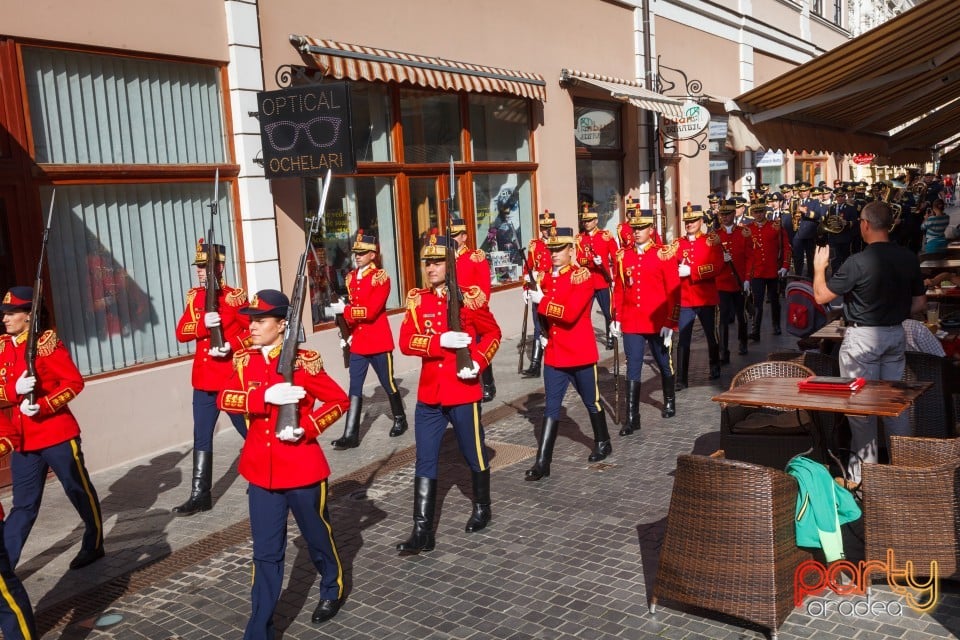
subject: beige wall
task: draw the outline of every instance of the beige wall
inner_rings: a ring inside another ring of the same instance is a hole
[[[703,83],[703,93],[732,97],[739,94],[739,44],[688,26],[660,17],[656,17],[656,51],[663,65],[683,70],[689,80],[698,79]],[[673,80],[674,76],[668,71],[663,71],[664,75]]]
[[[227,61],[227,35],[223,0],[164,0],[159,3],[128,0],[85,0],[78,2],[25,2],[21,0],[0,0],[0,34],[50,41],[180,56],[215,61]]]
[[[796,66],[795,64],[763,53],[755,50],[754,55],[754,75],[755,85],[757,86],[777,77]]]

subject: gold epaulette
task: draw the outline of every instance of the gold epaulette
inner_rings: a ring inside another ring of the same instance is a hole
[[[476,310],[480,309],[487,304],[487,299],[485,294],[479,287],[474,285],[468,288],[463,292],[464,302],[466,307],[472,310]]]
[[[6,335],[0,335],[0,354],[6,349],[7,344],[11,342],[10,336]]]
[[[486,256],[483,250],[479,249],[473,251],[470,258],[474,262],[478,262],[478,263],[486,261]]]
[[[668,260],[675,257],[679,249],[679,244],[676,240],[667,245],[663,245],[657,252],[658,257],[662,260]]]
[[[603,239],[608,241],[612,239],[612,235],[608,230],[604,229],[601,234],[601,236]]]
[[[528,243],[528,251],[532,251],[536,249],[538,240],[536,239],[531,239]]]
[[[232,307],[241,307],[247,303],[247,297],[245,291],[241,288],[236,288],[229,291],[228,292],[225,297],[227,304]]]
[[[56,333],[52,330],[46,330],[40,337],[37,342],[37,355],[41,357],[49,356],[55,349],[58,343],[58,339]]]
[[[316,350],[298,350],[297,360],[296,364],[304,369],[309,375],[316,375],[323,370],[323,364],[321,356]]]
[[[372,283],[377,286],[381,286],[385,284],[389,281],[389,276],[387,272],[383,269],[378,269],[373,275],[372,279]]]
[[[414,288],[408,292],[406,300],[406,307],[411,310],[413,310],[420,306],[422,296],[427,290],[423,288]]]
[[[234,353],[233,360],[233,368],[238,371],[243,369],[248,365],[250,357],[250,351],[247,349],[241,349]]]
[[[585,267],[580,267],[573,272],[571,276],[571,280],[572,284],[577,285],[582,284],[591,280],[591,275],[589,270]]]
[[[352,271],[346,275],[345,280],[345,286],[349,289],[351,285],[353,280],[353,276],[354,272]]]
[[[716,232],[712,232],[706,233],[706,244],[709,246],[715,246],[721,244],[721,240]]]
[[[199,288],[191,288],[186,295],[186,307],[190,307],[195,299]]]

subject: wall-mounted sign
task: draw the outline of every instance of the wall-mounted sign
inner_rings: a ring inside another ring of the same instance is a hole
[[[875,158],[875,154],[858,154],[853,156],[852,161],[853,159],[854,164],[863,166],[871,164]]]
[[[726,171],[728,168],[728,162],[725,160],[709,160],[709,171]]]
[[[782,151],[773,151],[759,152],[756,152],[756,167],[779,167],[783,165],[784,159],[784,155]]]
[[[602,134],[605,128],[614,123],[615,119],[613,112],[602,110],[592,110],[582,113],[577,117],[575,131],[575,137],[580,143],[590,146],[596,146],[601,144],[602,138]]]
[[[709,124],[709,139],[714,140],[727,138],[728,122],[726,119],[721,120],[712,119]]]
[[[275,178],[321,176],[329,169],[336,173],[352,173],[355,169],[353,149],[348,85],[344,82],[303,86],[275,91],[259,92],[257,96],[265,178]]]
[[[705,130],[710,125],[710,113],[706,108],[692,101],[687,100],[683,106],[684,116],[677,120],[665,119],[661,129],[665,137],[680,140],[692,138]]]

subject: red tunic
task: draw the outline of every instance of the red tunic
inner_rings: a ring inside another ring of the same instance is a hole
[[[456,351],[440,346],[440,335],[449,330],[445,289],[441,288],[440,293],[428,288],[418,288],[409,291],[406,302],[407,310],[400,329],[400,349],[402,353],[423,358],[418,390],[418,401],[428,404],[450,406],[476,402],[483,398],[479,375],[470,381],[457,378]],[[481,372],[489,367],[500,344],[501,330],[488,307],[486,295],[477,286],[464,290],[461,311],[461,329],[473,338],[469,347],[472,359],[479,365]]]
[[[732,257],[732,263],[724,262],[719,273],[716,278],[716,284],[718,291],[733,292],[742,291],[742,281],[748,281],[753,270],[753,243],[749,227],[743,226],[733,226],[729,234],[722,225],[717,233],[724,251],[730,253]],[[733,275],[735,267],[737,276]],[[741,282],[736,281],[738,275]]]
[[[576,235],[577,253],[577,260],[579,264],[585,267],[590,271],[593,288],[597,290],[607,288],[612,280],[611,274],[616,253],[618,249],[612,234],[606,230],[595,229],[590,233],[583,232]],[[597,266],[594,261],[594,256],[600,256],[602,264]],[[605,271],[608,277],[603,276]]]
[[[588,269],[572,264],[560,269],[558,274],[554,275],[552,270],[545,273],[540,282],[544,297],[538,305],[538,313],[547,320],[547,332],[548,342],[545,349],[544,362],[552,367],[573,367],[594,364],[599,360],[599,354],[590,315],[594,290]]]
[[[471,250],[465,246],[457,248],[456,268],[457,272],[457,283],[461,290],[466,290],[473,286],[479,287],[489,301],[491,293],[491,284],[490,265],[486,258],[486,254],[481,250]]]
[[[675,330],[678,326],[680,307],[680,282],[675,245],[659,246],[650,240],[642,249],[622,249],[618,252],[614,291],[613,318],[621,323],[621,332],[636,334],[655,334],[664,326]]]
[[[753,249],[754,257],[751,278],[761,278],[770,279],[779,277],[777,273],[780,268],[788,268],[792,255],[791,247],[786,232],[778,221],[766,222],[754,223],[751,227],[751,237],[753,241]]]
[[[80,435],[80,426],[67,405],[84,389],[84,380],[65,347],[53,331],[48,330],[41,335],[37,343],[37,355],[35,363],[37,378],[35,393],[36,402],[40,407],[39,413],[32,417],[21,414],[19,405],[25,396],[18,396],[15,389],[16,381],[26,369],[25,355],[27,331],[15,337],[7,335],[0,337],[0,400],[14,404],[12,411],[13,428],[19,431],[22,438],[20,451],[36,451],[65,442]]]
[[[268,489],[287,489],[311,485],[326,479],[330,473],[328,463],[316,438],[343,414],[349,404],[347,393],[324,371],[321,358],[316,351],[299,350],[293,377],[293,384],[304,388],[307,395],[299,403],[300,425],[306,432],[298,442],[283,442],[275,434],[278,406],[264,402],[265,389],[284,380],[276,370],[276,358],[280,352],[279,344],[269,353],[269,362],[258,348],[245,349],[236,353],[233,359],[235,370],[218,397],[218,405],[224,411],[247,414],[248,432],[240,455],[238,472],[254,485]],[[322,404],[314,410],[317,400]]]
[[[230,377],[233,369],[230,357],[218,358],[209,356],[210,338],[209,330],[204,324],[206,292],[205,287],[193,287],[187,293],[185,310],[177,324],[176,337],[179,342],[197,341],[192,370],[192,385],[195,389],[207,391],[219,391]],[[247,304],[245,291],[223,285],[218,296],[218,310],[220,314],[224,337],[229,342],[234,353],[248,345],[247,336],[248,321],[236,312]]]
[[[540,274],[544,274],[552,268],[552,261],[551,256],[546,244],[542,238],[538,238],[531,240],[528,244],[527,253],[527,257],[523,267],[523,287],[529,290],[529,279],[528,275],[533,269]]]
[[[711,306],[720,303],[715,278],[723,264],[722,248],[719,237],[714,232],[700,233],[691,241],[685,236],[675,241],[678,247],[677,257],[680,263],[690,264],[691,272],[689,277],[681,278],[681,307]]]
[[[386,303],[391,291],[391,281],[386,271],[371,264],[366,266],[361,277],[359,270],[351,271],[346,278],[346,285],[349,296],[349,302],[345,307],[343,315],[352,330],[352,338],[350,351],[358,355],[370,355],[391,352],[395,346],[391,328],[386,313]]]

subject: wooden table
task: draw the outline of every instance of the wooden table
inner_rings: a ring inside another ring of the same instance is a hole
[[[943,258],[941,259],[931,259],[920,262],[920,267],[922,271],[932,272],[949,271],[960,269],[960,258]]]
[[[844,335],[845,327],[841,318],[828,323],[812,334],[810,337],[816,339],[820,339],[832,341],[842,341]]]

